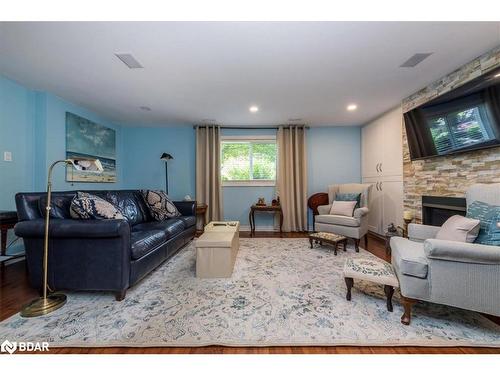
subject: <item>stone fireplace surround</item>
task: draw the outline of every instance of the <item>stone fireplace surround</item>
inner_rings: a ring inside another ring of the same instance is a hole
[[[500,182],[500,147],[468,152],[460,154],[436,157],[422,160],[411,161],[404,126],[403,127],[403,174],[404,196],[404,209],[414,211],[415,215],[415,222],[422,223],[422,196],[464,197],[466,189],[471,185],[477,183],[485,183]],[[402,105],[404,113],[477,77],[500,66],[500,46],[499,46],[458,69],[403,100]]]

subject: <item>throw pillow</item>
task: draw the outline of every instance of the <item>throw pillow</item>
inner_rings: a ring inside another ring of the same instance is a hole
[[[141,190],[141,192],[153,218],[158,221],[162,221],[171,218],[181,216],[181,215],[174,204],[168,197],[165,192],[161,191],[147,190]]]
[[[126,219],[118,209],[111,203],[101,198],[91,194],[83,192],[77,192],[71,203],[70,210],[70,214],[72,218],[77,219]]]
[[[480,228],[479,233],[474,243],[479,243],[487,245],[493,245],[500,246],[500,228],[497,227],[497,224],[500,220],[500,206],[496,206],[480,201],[475,201],[468,206],[467,217],[480,220]]]
[[[355,208],[359,208],[360,206],[361,193],[336,193],[335,200],[338,201],[356,201],[357,203]]]
[[[357,202],[355,201],[338,201],[334,200],[332,204],[330,212],[331,215],[338,215],[342,216],[353,217],[353,215]]]
[[[436,239],[471,243],[475,240],[478,235],[480,227],[480,220],[476,219],[468,218],[458,215],[454,215],[447,220],[441,227],[436,236]]]

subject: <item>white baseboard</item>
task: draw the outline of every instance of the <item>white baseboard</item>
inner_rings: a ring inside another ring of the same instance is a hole
[[[278,227],[270,226],[259,226],[257,225],[255,230],[257,231],[270,232],[279,232],[279,228]],[[250,231],[250,225],[240,225],[240,231]]]

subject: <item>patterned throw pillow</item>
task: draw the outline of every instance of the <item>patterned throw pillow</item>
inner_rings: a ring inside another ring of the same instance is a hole
[[[178,211],[176,207],[173,203],[168,197],[165,192],[161,191],[147,190],[141,190],[141,192],[153,218],[158,221],[162,221],[171,218],[181,216],[180,212]]]
[[[355,201],[357,202],[355,208],[360,208],[360,205],[361,193],[336,193],[335,200],[338,201]]]
[[[494,206],[484,202],[479,201],[475,201],[469,205],[467,212],[467,217],[480,220],[480,228],[478,236],[474,242],[489,245],[493,245],[500,246],[500,228],[497,227],[497,224],[500,220],[500,206]]]
[[[70,214],[72,218],[77,219],[126,219],[118,209],[111,203],[101,198],[91,194],[83,192],[77,192],[71,203],[70,210]]]

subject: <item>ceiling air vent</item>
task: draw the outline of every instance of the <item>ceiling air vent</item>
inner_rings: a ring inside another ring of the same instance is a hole
[[[143,68],[143,66],[136,60],[132,54],[124,53],[119,53],[115,54],[121,61],[131,69],[136,69]]]
[[[412,56],[399,67],[414,67],[434,53],[417,53]]]

